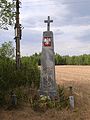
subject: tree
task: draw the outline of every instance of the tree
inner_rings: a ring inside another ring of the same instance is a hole
[[[55,57],[55,65],[61,65],[62,63],[62,57],[58,54],[56,52]]]
[[[0,50],[0,57],[5,58],[5,57],[8,58],[13,58],[14,56],[14,49],[13,45],[11,41],[7,42],[5,42],[1,45]]]
[[[13,14],[12,9],[15,5],[12,3],[7,1],[9,0],[0,0],[0,28],[7,29],[6,25],[7,26],[8,25],[12,25],[14,22],[14,12]]]
[[[29,90],[32,84],[33,84],[35,88],[39,88],[40,82],[40,71],[37,64],[35,60],[30,57],[22,57],[21,60],[21,67],[18,71],[16,68],[16,64],[14,59],[10,59],[13,58],[13,54],[14,54],[13,52],[14,48],[12,44],[12,42],[5,42],[5,44],[4,42],[0,48],[0,105],[3,105],[9,101],[7,101],[8,95],[12,92],[10,91],[14,91],[18,97],[20,97],[21,100],[21,97],[19,95],[22,94],[22,91],[24,94],[24,89],[21,91],[20,92],[20,88],[29,88]],[[18,96],[17,90],[20,93]]]

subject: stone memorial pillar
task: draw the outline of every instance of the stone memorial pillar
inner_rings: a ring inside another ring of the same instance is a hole
[[[54,46],[53,37],[53,33],[54,32],[50,31],[50,22],[54,22],[52,20],[51,21],[49,16],[48,15],[48,20],[45,20],[45,23],[47,23],[47,31],[43,32],[42,48],[41,59],[41,75],[40,90],[40,94],[42,95],[46,95],[52,97],[58,96],[57,95],[56,87],[55,72],[55,67],[54,52]]]

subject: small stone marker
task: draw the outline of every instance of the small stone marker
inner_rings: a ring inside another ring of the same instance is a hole
[[[11,100],[11,105],[16,106],[17,104],[17,97],[13,90],[10,92]]]
[[[69,96],[70,105],[71,109],[74,109],[74,96]]]
[[[71,110],[72,109],[74,109],[74,98],[72,88],[71,86],[69,87],[70,91],[69,102]]]
[[[16,106],[17,104],[17,99],[16,94],[13,94],[11,97],[12,100],[11,101],[13,106]]]
[[[50,31],[50,23],[54,21],[52,20],[50,20],[50,16],[48,16],[48,20],[43,21],[46,23],[47,23],[47,31],[43,32],[43,36],[42,47],[41,62],[41,75],[40,90],[40,94],[42,95],[46,95],[51,97],[55,97],[57,94],[56,86],[55,73],[55,67],[54,52],[54,46],[53,37],[53,33],[54,32]]]

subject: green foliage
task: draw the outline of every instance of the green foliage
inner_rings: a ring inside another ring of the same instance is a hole
[[[36,53],[31,56],[29,57],[31,58],[33,62],[38,63],[36,64],[41,65],[41,53],[38,54]]]
[[[33,100],[32,104],[32,108],[36,111],[44,112],[48,109],[54,109],[52,108],[59,110],[63,109],[64,108],[68,108],[69,106],[69,101],[68,96],[65,91],[65,88],[60,86],[58,86],[58,91],[57,89],[58,95],[56,100],[56,98],[54,99],[55,98],[52,99],[48,96],[39,96],[39,98],[35,100]]]
[[[1,45],[0,50],[0,57],[5,58],[6,57],[7,58],[11,58],[11,60],[14,56],[14,49],[13,45],[11,41],[7,42],[5,42]]]
[[[58,90],[59,100],[59,104],[57,104],[57,108],[60,109],[64,108],[69,106],[69,100],[67,94],[66,96],[66,92],[64,86],[60,87],[62,86],[58,86]]]
[[[0,104],[3,103],[1,104],[5,103],[7,97],[5,96],[8,96],[10,92],[10,91],[14,90],[15,91],[21,87],[31,87],[32,84],[34,84],[34,86],[38,88],[39,87],[40,77],[40,71],[38,67],[38,66],[35,61],[32,61],[31,57],[30,59],[24,58],[26,57],[21,58],[21,69],[17,70],[16,71],[16,67],[15,60],[12,59],[14,55],[14,48],[11,42],[5,42],[5,44],[4,42],[0,48]],[[18,93],[18,97],[21,97],[19,93],[20,92],[16,92]]]
[[[36,62],[31,59],[33,58],[22,57],[21,61],[22,63],[22,64],[21,68],[24,69],[25,75],[27,82],[28,85],[31,85],[33,82],[35,86],[38,87],[39,87],[39,84],[40,80],[39,82],[40,78],[40,71]],[[32,72],[29,72],[30,71]]]
[[[78,56],[67,56],[69,55],[65,56],[62,56],[56,53],[55,56],[55,65],[90,65],[90,54],[86,55],[86,54]],[[31,56],[31,59],[37,63],[39,65],[41,65],[41,58],[40,60],[41,56],[41,53],[37,54],[36,52],[35,54]]]
[[[61,56],[60,55],[56,53],[55,56],[55,64],[58,65],[62,64],[63,60]]]
[[[5,25],[12,25],[14,22],[14,16],[15,16],[13,12],[12,13],[12,8],[16,7],[15,6],[13,3],[9,2],[7,1],[9,0],[0,0],[0,28],[4,28]]]
[[[30,87],[33,82],[34,86],[38,88],[39,87],[40,77],[40,69],[39,71],[38,66],[30,61],[30,63],[23,63],[20,70],[16,70],[15,63],[14,61],[9,59],[10,58],[0,58],[0,91],[1,93],[5,93],[4,96],[9,94],[10,91],[13,90],[15,91],[17,88],[24,86],[24,87],[28,86],[27,87],[29,86]],[[1,96],[3,95],[0,96],[2,98]]]
[[[2,106],[6,103],[5,98],[5,92],[4,94],[1,90],[0,92],[0,106]]]

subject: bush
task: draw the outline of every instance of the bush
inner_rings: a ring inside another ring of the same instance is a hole
[[[10,91],[14,90],[14,91],[18,88],[22,87],[23,85],[23,87],[28,86],[30,87],[33,82],[34,86],[38,88],[39,87],[40,77],[40,71],[37,65],[38,64],[36,64],[31,61],[30,60],[28,64],[28,62],[23,62],[22,60],[21,68],[20,70],[16,70],[15,63],[15,61],[8,58],[0,58],[0,92],[2,93],[6,93],[4,94],[0,94],[0,104],[4,104],[5,103],[5,99],[4,98],[9,95]]]

